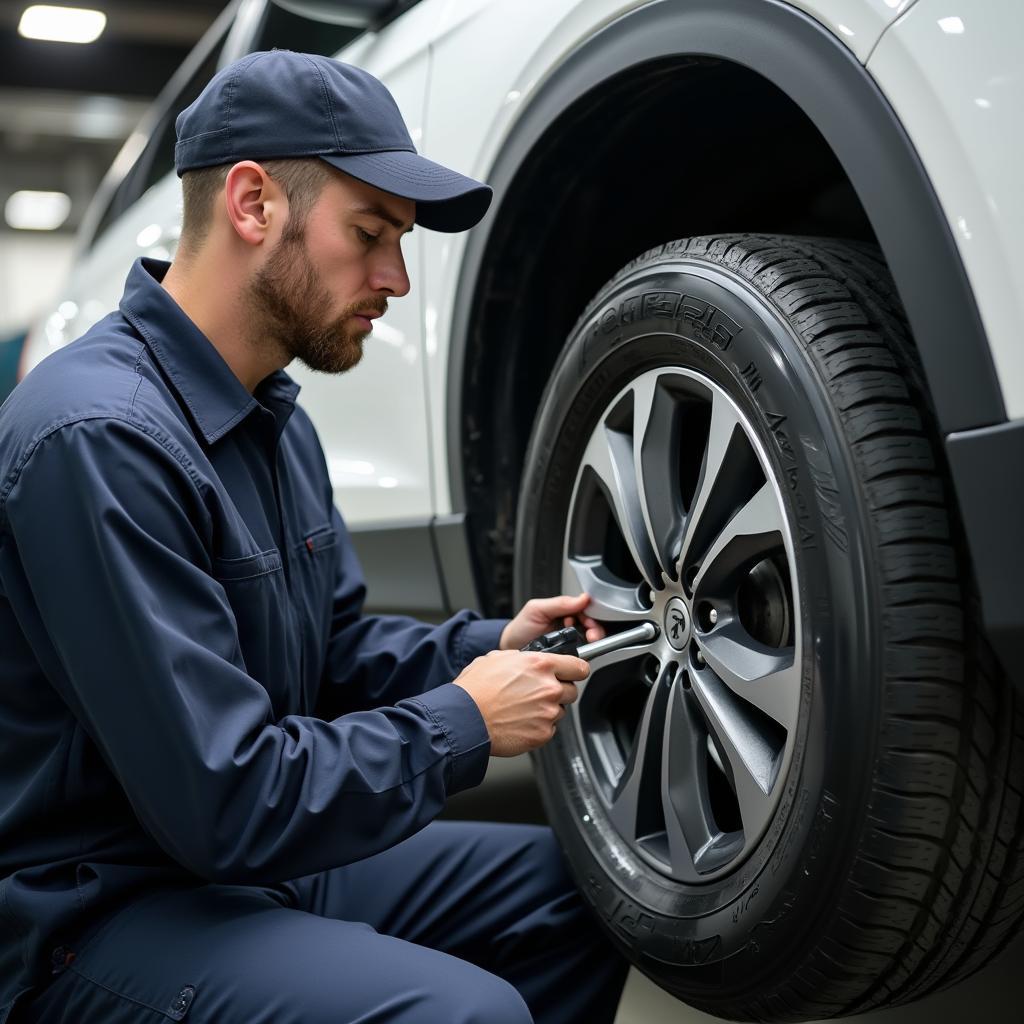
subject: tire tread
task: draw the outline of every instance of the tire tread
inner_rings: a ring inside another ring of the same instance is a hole
[[[860,844],[821,942],[792,974],[752,1003],[708,1008],[754,1020],[797,1020],[845,1015],[909,1001],[970,975],[1006,947],[1020,931],[1024,913],[1024,719],[1013,690],[985,646],[939,437],[922,372],[896,292],[879,251],[865,242],[746,234],[693,238],[659,246],[629,262],[609,284],[656,263],[698,259],[729,267],[755,288],[791,323],[830,396],[849,445],[875,535],[884,641],[883,721]]]

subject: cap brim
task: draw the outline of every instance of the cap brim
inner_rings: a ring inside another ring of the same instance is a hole
[[[393,150],[381,152],[347,155],[321,154],[321,158],[338,169],[368,184],[395,195],[414,200],[417,205],[415,222],[428,229],[446,232],[458,232],[472,227],[480,221],[488,210],[493,191],[489,186],[427,159],[414,152]]]

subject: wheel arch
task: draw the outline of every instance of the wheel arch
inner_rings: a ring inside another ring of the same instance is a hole
[[[888,101],[844,44],[807,15],[774,0],[751,5],[743,0],[657,0],[607,25],[569,55],[540,86],[511,129],[487,177],[495,190],[494,212],[486,229],[469,236],[457,287],[450,349],[447,402],[448,473],[453,509],[466,512],[474,564],[492,567],[475,575],[482,603],[491,611],[507,611],[515,497],[529,431],[550,369],[572,322],[602,283],[633,255],[671,237],[741,230],[841,236],[877,241],[886,256],[913,330],[943,434],[1003,422],[1005,413],[983,327],[959,255],[924,167]],[[670,199],[651,189],[668,183],[680,186]]]

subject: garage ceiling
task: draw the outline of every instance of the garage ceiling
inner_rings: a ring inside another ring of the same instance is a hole
[[[173,4],[158,4],[145,0],[84,0],[78,5],[101,10],[108,16],[105,31],[95,43],[83,45],[27,40],[16,32],[22,11],[34,0],[0,0],[0,211],[9,194],[25,188],[68,192],[72,199],[72,213],[61,231],[73,233],[95,188],[123,142],[150,103],[224,7],[228,0],[174,0]]]

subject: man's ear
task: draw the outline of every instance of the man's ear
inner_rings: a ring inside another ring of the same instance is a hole
[[[230,168],[225,181],[224,204],[228,219],[234,231],[241,240],[251,245],[260,245],[273,233],[278,232],[287,218],[287,201],[281,188],[267,173],[260,164],[253,161],[241,161]]]

